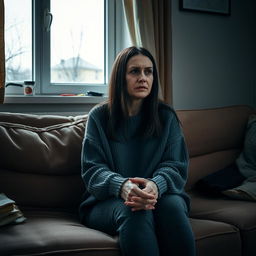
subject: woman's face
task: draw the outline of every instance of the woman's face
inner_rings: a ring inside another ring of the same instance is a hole
[[[132,101],[133,100],[143,99],[145,98],[150,94],[153,82],[153,64],[149,58],[143,55],[136,55],[132,57],[128,61],[127,65],[126,74],[127,90],[129,95]]]

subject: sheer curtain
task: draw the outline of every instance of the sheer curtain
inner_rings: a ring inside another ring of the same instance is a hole
[[[4,41],[4,0],[0,0],[0,103],[1,105],[4,101],[5,82],[5,60]]]
[[[131,38],[132,44],[136,46],[141,46],[147,48],[155,58],[158,67],[160,83],[160,97],[167,103],[172,104],[172,42],[171,37],[172,33],[171,18],[171,0],[123,0],[123,4],[126,18]]]

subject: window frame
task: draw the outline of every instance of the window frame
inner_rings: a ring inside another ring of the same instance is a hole
[[[32,57],[33,73],[32,78],[36,81],[35,94],[37,96],[56,96],[64,93],[85,94],[86,92],[91,90],[107,94],[108,80],[113,62],[117,53],[127,44],[127,29],[124,29],[126,25],[123,9],[122,1],[118,0],[104,0],[105,4],[105,80],[105,84],[76,84],[66,83],[56,84],[50,83],[50,33],[45,31],[43,21],[44,11],[47,7],[50,11],[50,0],[32,0],[32,50],[33,52]],[[8,87],[6,91],[7,96],[10,95],[23,95],[23,89],[16,87]]]

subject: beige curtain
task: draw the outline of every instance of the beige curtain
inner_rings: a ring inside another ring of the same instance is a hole
[[[149,50],[155,58],[158,66],[160,85],[160,97],[167,103],[172,104],[172,42],[171,37],[172,33],[171,18],[171,0],[123,0],[123,4],[126,18],[131,38],[132,44],[136,46],[142,46]]]
[[[0,0],[0,103],[1,105],[4,101],[5,82],[5,60],[4,35],[4,0]]]

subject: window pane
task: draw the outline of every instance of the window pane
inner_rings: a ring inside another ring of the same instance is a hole
[[[53,15],[53,19],[51,29],[51,83],[87,83],[100,84],[104,83],[104,8],[104,0],[55,0],[51,2],[51,12]]]
[[[5,2],[5,48],[6,70],[6,81],[17,81],[32,80],[32,19],[31,0],[9,0]]]

